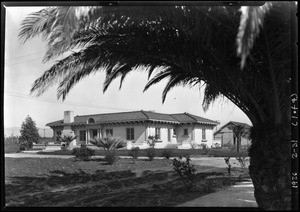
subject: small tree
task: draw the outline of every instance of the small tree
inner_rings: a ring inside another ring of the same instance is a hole
[[[125,141],[121,138],[120,137],[116,137],[108,136],[110,137],[99,138],[95,138],[90,140],[90,143],[94,145],[103,149],[104,149],[105,153],[105,159],[109,164],[113,164],[116,160],[117,159],[116,150],[124,147],[127,145]]]
[[[36,124],[29,115],[28,115],[23,123],[22,123],[20,132],[21,134],[21,136],[19,138],[20,147],[22,147],[23,151],[25,147],[26,148],[30,149],[33,147],[33,143],[38,143],[39,139],[38,129],[36,126]]]
[[[157,136],[148,136],[148,140],[147,142],[149,146],[150,147],[146,149],[146,156],[150,159],[148,160],[153,161],[154,158],[156,153],[155,150],[155,148],[154,148],[157,141]]]
[[[173,167],[174,169],[180,176],[182,178],[185,185],[186,189],[191,190],[193,190],[195,187],[195,182],[196,170],[194,166],[195,165],[190,164],[191,160],[189,156],[183,156],[187,159],[184,161],[182,156],[179,156],[179,159],[174,158],[173,161]]]

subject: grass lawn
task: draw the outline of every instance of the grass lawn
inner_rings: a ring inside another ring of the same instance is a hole
[[[232,170],[232,176],[229,180],[225,169],[205,166],[195,166],[197,170],[196,183],[195,191],[187,191],[181,179],[173,169],[172,164],[172,160],[154,160],[154,161],[126,159],[119,159],[114,165],[108,165],[103,160],[94,158],[89,161],[77,161],[73,158],[69,159],[45,158],[5,158],[5,185],[6,203],[8,206],[39,207],[51,207],[55,206],[62,207],[94,207],[122,207],[120,206],[137,207],[174,206],[214,191],[214,189],[227,185],[233,184],[238,178],[233,177],[244,173],[238,169]]]

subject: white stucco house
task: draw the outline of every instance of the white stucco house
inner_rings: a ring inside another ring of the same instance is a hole
[[[127,150],[136,147],[144,149],[149,147],[147,142],[149,136],[157,136],[158,140],[156,143],[155,148],[166,148],[174,146],[180,149],[199,148],[201,144],[205,144],[209,147],[211,147],[213,143],[213,128],[220,123],[219,122],[200,117],[189,113],[169,114],[158,113],[150,111],[142,111],[97,114],[74,116],[73,111],[64,111],[64,119],[48,123],[46,126],[49,126],[53,131],[53,139],[59,143],[58,135],[77,135],[77,139],[72,142],[72,146],[80,146],[81,143],[89,144],[89,140],[94,137],[99,137],[114,136],[121,137],[127,141]]]

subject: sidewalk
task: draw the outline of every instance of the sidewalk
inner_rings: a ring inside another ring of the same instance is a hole
[[[195,199],[176,206],[177,207],[247,207],[258,208],[258,206],[254,197],[254,188],[251,180],[247,181],[240,182],[234,185],[227,187],[223,190],[218,191]]]

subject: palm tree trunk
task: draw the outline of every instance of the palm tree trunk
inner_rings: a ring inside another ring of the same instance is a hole
[[[236,140],[237,140],[237,153],[239,153],[240,145],[241,139],[239,135]]]
[[[251,132],[252,144],[249,150],[250,161],[249,172],[254,185],[254,193],[258,206],[264,209],[271,210],[291,210],[291,172],[290,145],[290,129],[288,124],[277,127],[273,127],[268,124],[263,124],[259,126],[253,126]]]

